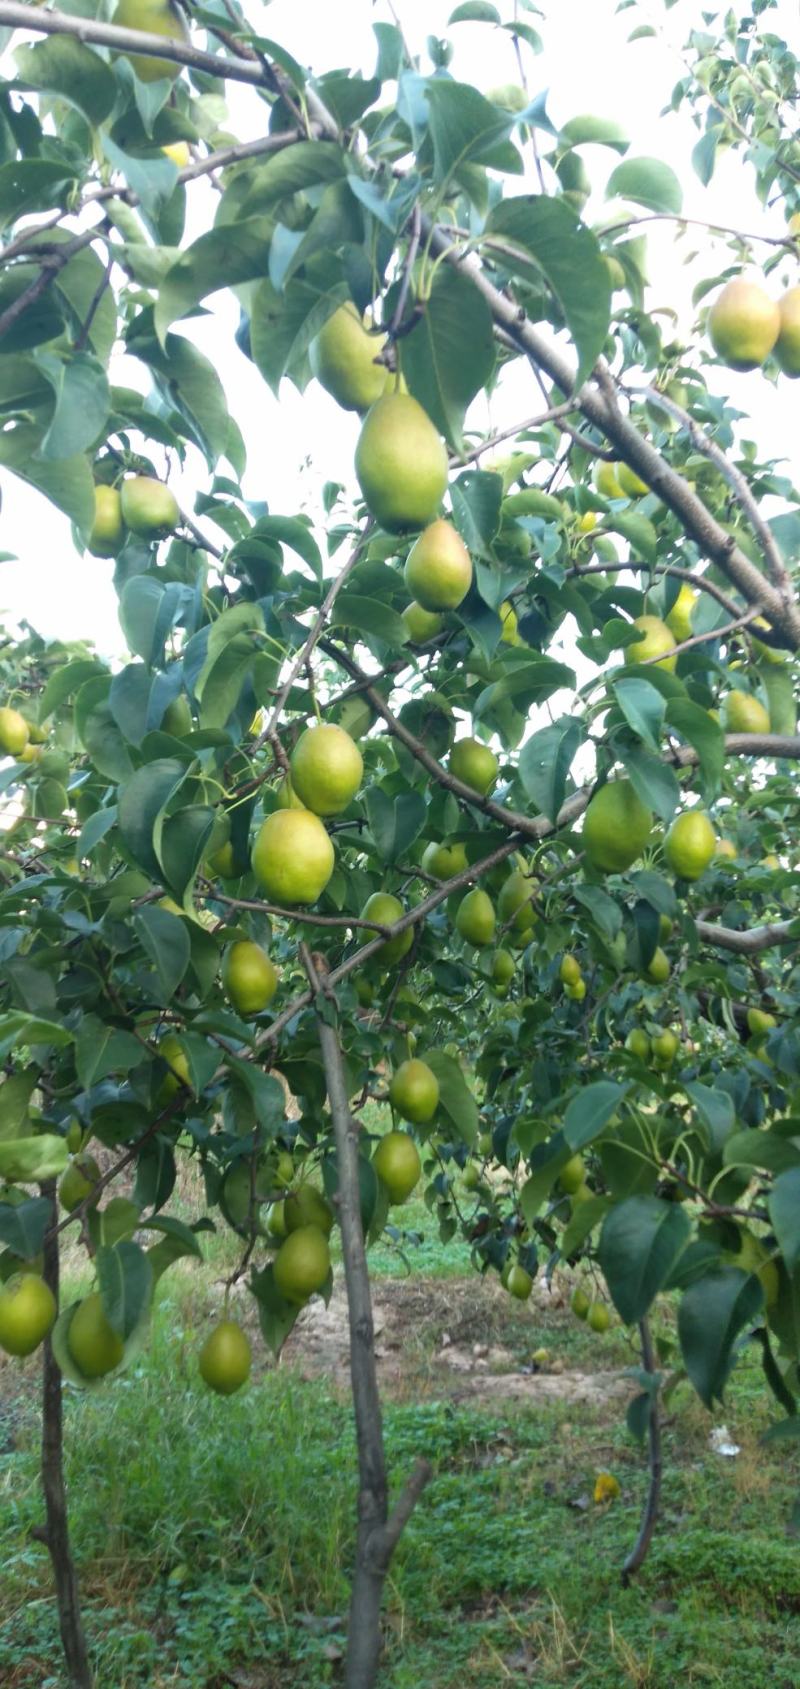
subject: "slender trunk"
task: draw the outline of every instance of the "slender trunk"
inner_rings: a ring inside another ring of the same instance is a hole
[[[356,1430],[359,1481],[356,1552],[351,1595],[346,1666],[346,1689],[372,1689],[377,1682],[382,1644],[380,1618],[384,1582],[397,1541],[432,1471],[427,1461],[418,1462],[389,1516],[388,1485],[374,1347],[374,1330],[370,1288],[361,1213],[358,1159],[358,1127],[350,1111],[338,1030],[318,1013],[318,1030],[336,1143],[339,1213],[349,1315],[351,1380]],[[323,957],[311,957],[304,945],[303,954],[312,989],[318,992],[326,976]]]
[[[48,1338],[43,1346],[42,1453],[41,1468],[47,1527],[41,1534],[48,1548],[53,1568],[61,1638],[71,1689],[94,1689],[80,1608],[76,1573],[70,1545],[63,1467],[63,1423],[62,1376]],[[57,1301],[59,1292],[59,1242],[52,1226],[44,1244],[44,1277]],[[48,1181],[42,1185],[42,1193],[51,1199],[56,1219],[56,1181]]]
[[[623,1586],[627,1587],[646,1559],[657,1524],[663,1470],[660,1408],[657,1389],[653,1389],[650,1398],[648,1425],[648,1450],[649,1484],[636,1541],[624,1564],[621,1575]],[[645,1317],[639,1325],[643,1369],[650,1375],[655,1374],[655,1353],[648,1321]]]

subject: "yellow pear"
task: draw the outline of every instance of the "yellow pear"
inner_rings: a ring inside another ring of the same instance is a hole
[[[276,810],[263,821],[255,842],[252,854],[252,867],[256,878],[268,897],[282,904],[307,906],[315,903],[328,883],[334,868],[335,857],[333,844],[321,820],[308,809],[300,810]]]
[[[770,717],[764,705],[754,696],[741,690],[735,689],[728,694],[724,702],[724,725],[727,732],[734,733],[742,733],[765,734],[770,732]]]
[[[191,161],[191,153],[187,140],[180,140],[175,142],[162,145],[161,152],[174,163],[178,169],[184,169]]]
[[[167,0],[120,0],[111,20],[117,26],[157,34],[186,44],[190,38],[183,14]],[[126,54],[140,81],[149,82],[166,79],[174,80],[180,75],[182,66],[176,62],[150,55]]]
[[[409,394],[393,392],[383,396],[372,406],[363,423],[355,454],[355,468],[363,496],[371,513],[384,528],[391,532],[423,528],[435,517],[447,484],[447,456],[443,442],[423,407]]]
[[[777,361],[783,373],[793,378],[800,376],[800,285],[787,290],[779,302],[780,330],[774,350]]]
[[[631,783],[626,778],[607,782],[591,799],[584,820],[582,843],[587,858],[592,866],[605,872],[624,872],[639,857],[649,838],[653,819],[652,814],[640,800]]]
[[[781,318],[778,306],[757,283],[738,276],[724,287],[711,308],[708,319],[708,331],[714,349],[723,362],[735,370],[749,371],[763,364],[775,345],[781,328]]]
[[[394,377],[387,367],[374,361],[386,345],[386,335],[371,334],[352,301],[348,301],[335,311],[312,342],[309,351],[309,360],[313,374],[327,392],[346,410],[364,412],[381,397]]]
[[[617,479],[624,494],[630,498],[641,497],[649,492],[649,486],[627,463],[621,462],[615,466]]]
[[[682,582],[676,599],[665,619],[666,624],[678,644],[691,637],[693,612],[699,596],[692,589],[687,582]]]
[[[468,593],[473,577],[472,561],[463,541],[452,524],[443,518],[439,518],[426,527],[409,552],[404,571],[406,585],[416,601],[430,612],[450,610],[458,607]]]
[[[633,624],[642,634],[642,638],[624,649],[626,662],[637,663],[651,662],[654,658],[659,660],[653,665],[671,672],[676,668],[677,659],[673,654],[676,641],[669,627],[660,618],[650,615],[642,615],[635,618]]]

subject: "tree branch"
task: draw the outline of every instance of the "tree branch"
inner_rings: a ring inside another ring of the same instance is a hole
[[[359,1478],[356,1556],[351,1595],[346,1666],[346,1689],[372,1689],[377,1677],[381,1648],[380,1614],[383,1588],[393,1550],[420,1494],[432,1475],[429,1463],[420,1461],[388,1518],[388,1484],[375,1353],[372,1305],[361,1213],[358,1141],[359,1127],[351,1112],[338,1029],[317,1009],[317,1026],[336,1146],[338,1206],[349,1315],[351,1385],[355,1417]],[[313,994],[318,998],[329,984],[324,957],[311,955],[304,943],[300,951]]]
[[[746,956],[757,954],[765,950],[789,943],[800,944],[800,932],[796,919],[757,926],[743,931],[723,927],[700,920],[695,920],[695,927],[699,938],[710,945]]]
[[[111,48],[120,53],[147,54],[216,76],[256,85],[264,84],[265,74],[263,66],[246,58],[227,58],[198,49],[188,43],[151,32],[124,28],[97,20],[50,11],[37,10],[33,5],[16,0],[0,0],[0,26],[29,30],[37,33],[72,36],[85,44],[95,44]]]
[[[619,458],[636,471],[678,517],[686,533],[738,588],[748,604],[762,604],[768,620],[783,631],[791,649],[800,649],[800,607],[793,601],[788,604],[781,593],[761,574],[711,514],[683,478],[673,470],[606,393],[587,383],[575,396],[581,413],[611,441]],[[568,397],[574,391],[575,370],[554,344],[526,318],[525,312],[514,299],[494,286],[473,253],[463,251],[447,229],[423,218],[423,234],[429,239],[432,251],[458,270],[465,272],[489,305],[495,321]],[[601,362],[596,371],[598,381],[606,371]]]

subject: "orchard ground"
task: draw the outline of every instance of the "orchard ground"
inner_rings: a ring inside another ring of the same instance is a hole
[[[385,1689],[494,1689],[531,1682],[543,1689],[669,1689],[677,1681],[735,1689],[797,1689],[800,1565],[792,1520],[797,1484],[797,1456],[758,1441],[767,1421],[757,1351],[744,1352],[721,1410],[712,1418],[684,1384],[666,1406],[664,1500],[654,1547],[633,1588],[622,1590],[619,1570],[634,1540],[647,1479],[645,1454],[625,1430],[623,1409],[636,1353],[620,1326],[597,1338],[569,1311],[566,1276],[521,1305],[470,1272],[466,1245],[441,1247],[423,1202],[402,1209],[403,1225],[419,1239],[401,1252],[383,1243],[372,1251],[379,1361],[390,1459],[399,1477],[422,1451],[434,1462],[435,1476],[398,1549],[387,1599]],[[74,1538],[98,1683],[120,1689],[321,1689],[341,1682],[355,1459],[348,1395],[347,1337],[341,1267],[328,1311],[316,1300],[303,1316],[276,1368],[255,1332],[253,1382],[232,1401],[214,1398],[197,1379],[197,1354],[236,1256],[237,1240],[223,1229],[206,1243],[205,1266],[183,1263],[160,1285],[150,1347],[138,1367],[95,1395],[67,1394],[68,1479]],[[0,1677],[5,1689],[64,1689],[47,1551],[30,1534],[42,1517],[37,1468],[39,1359],[0,1363]],[[741,1452],[731,1459],[712,1451],[708,1433],[724,1421]],[[66,1294],[85,1284],[84,1258],[76,1251],[65,1258]],[[605,1506],[592,1500],[599,1472],[615,1476],[621,1494]],[[252,1328],[255,1308],[244,1290],[235,1311]]]

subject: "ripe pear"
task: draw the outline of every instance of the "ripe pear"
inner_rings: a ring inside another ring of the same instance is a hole
[[[466,849],[463,844],[457,841],[451,844],[444,841],[440,843],[432,841],[425,849],[422,859],[422,867],[426,872],[439,879],[449,879],[467,867]]]
[[[673,655],[676,641],[670,629],[664,621],[654,615],[642,615],[635,618],[633,625],[641,632],[642,638],[625,648],[625,660],[632,663],[650,663],[669,672],[674,671],[678,658]]]
[[[444,611],[457,608],[463,601],[472,583],[473,571],[470,555],[462,539],[450,522],[441,517],[426,527],[409,552],[404,571],[406,584],[415,599],[426,611]]]
[[[6,706],[0,708],[0,754],[19,758],[26,749],[30,735],[30,727],[24,716],[12,707]]]
[[[246,1381],[249,1376],[251,1365],[251,1347],[248,1337],[237,1321],[224,1319],[215,1326],[202,1348],[198,1360],[198,1368],[203,1381],[217,1393],[227,1396],[236,1392]]]
[[[389,533],[423,528],[434,519],[447,485],[447,454],[443,443],[424,408],[410,395],[395,391],[384,395],[372,406],[363,423],[355,454],[355,468],[363,496],[372,515]]]
[[[742,277],[736,277],[724,287],[711,308],[708,319],[708,331],[714,350],[728,367],[741,371],[753,370],[763,364],[775,345],[781,329],[781,318],[779,307],[759,285]]]
[[[321,820],[309,810],[276,810],[263,821],[255,842],[252,854],[252,867],[257,880],[270,899],[282,904],[306,906],[315,903],[328,883],[334,868],[335,856],[333,844]]]
[[[777,361],[783,373],[793,378],[800,376],[800,287],[796,286],[787,290],[779,302],[780,330],[774,350]]]
[[[119,0],[112,21],[116,26],[157,34],[186,44],[190,38],[182,13],[167,0]],[[167,79],[173,81],[181,74],[182,65],[156,56],[126,54],[140,81],[151,82]]]
[[[727,732],[738,733],[766,734],[770,732],[770,718],[768,712],[759,699],[741,690],[735,689],[726,696],[723,707],[724,725]]]
[[[459,906],[456,917],[456,928],[460,936],[477,948],[490,944],[494,937],[496,922],[494,907],[487,893],[480,888],[474,888],[464,898]]]
[[[386,335],[371,334],[352,301],[347,301],[331,315],[309,348],[309,359],[313,375],[344,410],[363,413],[382,396],[394,377],[387,367],[374,361],[386,345]]]
[[[682,582],[678,595],[671,609],[664,620],[678,644],[692,636],[692,619],[698,596],[686,582]]]

